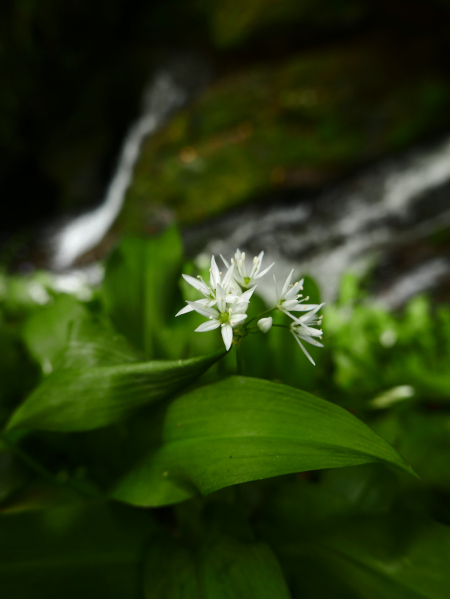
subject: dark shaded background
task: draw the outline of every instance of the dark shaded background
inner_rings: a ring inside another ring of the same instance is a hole
[[[18,247],[34,227],[62,215],[77,212],[99,202],[113,170],[124,132],[138,113],[140,95],[151,74],[173,57],[194,52],[212,67],[214,89],[239,89],[240,73],[268,72],[272,78],[280,74],[292,58],[318,54],[342,56],[342,64],[331,65],[323,78],[328,81],[332,72],[340,73],[336,86],[358,86],[362,122],[369,123],[375,106],[382,101],[392,106],[393,122],[411,111],[398,129],[377,141],[369,152],[362,152],[359,142],[335,155],[309,165],[305,175],[302,152],[286,157],[274,156],[269,182],[257,182],[229,205],[270,194],[273,186],[287,191],[320,188],[366,163],[447,131],[450,124],[450,3],[446,0],[423,1],[329,0],[219,0],[215,3],[203,0],[140,2],[113,0],[92,3],[86,0],[7,0],[2,3],[0,25],[0,244]],[[161,200],[178,208],[185,201],[176,187],[170,191],[165,178],[160,176]],[[345,122],[355,109],[349,104],[347,110],[339,105],[331,118]],[[147,151],[150,161],[169,147],[164,139]],[[417,110],[408,104],[409,85],[414,97],[424,97]],[[294,108],[288,106],[279,122],[297,118]],[[406,90],[392,99],[387,91],[395,85]],[[196,140],[211,133],[200,128],[190,135]],[[354,69],[347,67],[348,56],[362,59]],[[371,125],[373,137],[384,126],[375,119]],[[223,210],[229,200],[221,198],[215,211]],[[282,138],[273,141],[274,148],[285,144]],[[226,108],[228,95],[217,96]],[[416,75],[422,77],[417,87],[411,84]],[[248,122],[245,110],[237,118]],[[190,145],[189,135],[179,143]],[[355,131],[348,125],[349,141]],[[261,146],[272,143],[266,139],[258,142]],[[331,139],[330,122],[328,118],[327,134]],[[338,129],[335,136],[346,137]]]

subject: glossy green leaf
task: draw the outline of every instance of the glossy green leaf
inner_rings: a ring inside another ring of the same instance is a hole
[[[69,333],[68,344],[55,361],[57,369],[78,368],[87,368],[98,366],[114,365],[146,361],[144,354],[135,348],[121,335],[112,327],[109,321],[91,318],[85,318],[72,323]]]
[[[139,599],[142,595],[141,569],[146,538],[155,533],[155,527],[149,514],[138,513],[134,510],[115,509],[101,505],[56,508],[35,513],[0,515],[0,594],[1,598],[28,599],[32,597],[38,599],[91,599]]]
[[[23,427],[38,430],[69,431],[83,431],[102,427],[122,420],[127,417],[139,407],[159,401],[184,388],[200,376],[214,363],[223,356],[223,351],[215,354],[186,360],[141,362],[86,368],[81,367],[59,370],[46,378],[14,413],[8,425],[8,429]]]
[[[157,439],[111,492],[114,498],[137,505],[154,506],[175,503],[199,493],[206,494],[229,485],[294,472],[353,465],[371,462],[385,462],[412,473],[411,468],[394,449],[355,417],[340,407],[290,387],[262,380],[242,377],[232,377],[192,390],[176,398],[161,410],[160,415],[149,423],[141,422],[141,434],[148,444],[150,439]]]

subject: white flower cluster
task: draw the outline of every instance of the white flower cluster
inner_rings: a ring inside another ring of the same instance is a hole
[[[211,262],[209,286],[200,275],[196,278],[183,274],[184,279],[205,297],[195,301],[186,301],[187,305],[175,315],[177,316],[194,311],[209,319],[196,329],[196,332],[205,332],[220,328],[225,346],[228,352],[233,342],[234,329],[244,324],[249,303],[258,281],[272,268],[273,264],[260,272],[264,251],[253,259],[252,267],[248,272],[245,261],[245,254],[238,249],[230,264],[222,255],[221,257],[228,270],[223,278],[213,255]],[[272,309],[282,311],[293,320],[289,328],[294,337],[310,361],[314,362],[300,341],[323,347],[317,339],[322,337],[322,331],[313,327],[320,324],[323,317],[317,317],[317,312],[324,304],[306,304],[308,297],[303,298],[299,291],[303,290],[303,280],[291,284],[294,270],[292,270],[283,286],[281,293],[276,292],[276,306]],[[256,326],[264,333],[269,332],[274,320],[269,317],[259,319]],[[299,319],[291,312],[306,312]],[[277,290],[276,280],[274,275],[275,290]]]

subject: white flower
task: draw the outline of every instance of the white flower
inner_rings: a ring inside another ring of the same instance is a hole
[[[229,268],[222,282],[221,281],[222,274],[217,267],[214,256],[211,257],[210,279],[210,286],[207,285],[201,276],[195,278],[189,275],[182,274],[185,281],[205,296],[206,299],[195,300],[200,305],[212,307],[217,303],[216,293],[217,284],[221,284],[226,293],[232,294],[232,300],[235,296],[235,291],[234,282],[232,277],[234,268],[234,264]],[[193,311],[194,309],[189,303],[175,315],[178,316]]]
[[[235,269],[233,273],[233,277],[238,284],[244,289],[251,287],[271,269],[274,263],[261,272],[259,272],[262,264],[262,261],[264,254],[263,250],[259,255],[253,259],[253,265],[250,272],[247,271],[245,260],[245,253],[237,249],[235,254],[235,258],[231,260],[231,265],[235,265]],[[228,269],[230,266],[226,259],[221,254],[221,258]]]
[[[291,282],[294,270],[292,269],[286,280],[280,293],[278,293],[276,278],[274,274],[274,283],[277,296],[276,303],[276,308],[289,316],[295,320],[295,316],[289,313],[295,311],[308,311],[317,308],[318,304],[303,304],[303,302],[308,301],[309,297],[301,299],[302,295],[299,291],[303,290],[303,286],[304,278],[292,285]]]
[[[227,305],[225,291],[220,283],[217,283],[216,291],[217,307],[213,307],[201,304],[198,302],[188,302],[192,309],[210,319],[202,324],[194,331],[199,332],[207,332],[221,327],[222,337],[227,351],[230,349],[233,338],[233,328],[237,326],[247,318],[246,311],[248,307],[248,301],[240,301],[235,303],[229,307]]]
[[[272,327],[273,321],[272,317],[266,317],[268,318],[263,318],[259,320],[258,319],[257,325],[260,330],[264,333],[267,333],[270,329]]]
[[[301,342],[303,341],[319,347],[323,347],[323,344],[318,341],[317,338],[322,339],[322,330],[314,328],[312,325],[320,325],[322,321],[322,316],[317,317],[317,311],[325,304],[315,305],[313,309],[299,318],[291,317],[295,320],[290,326],[290,330],[302,350],[314,366],[316,364]]]

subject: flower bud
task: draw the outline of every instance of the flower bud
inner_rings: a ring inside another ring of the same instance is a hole
[[[272,326],[273,321],[272,317],[267,317],[269,318],[264,318],[260,319],[257,323],[257,325],[259,328],[263,333],[267,333],[270,329]]]

